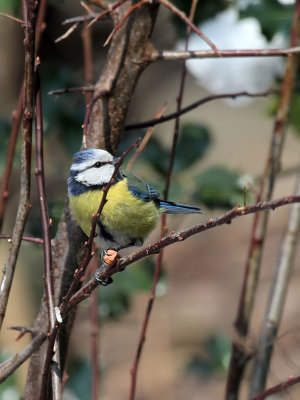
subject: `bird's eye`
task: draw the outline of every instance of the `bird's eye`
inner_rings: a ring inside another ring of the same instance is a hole
[[[99,168],[103,165],[100,161],[99,161],[95,163],[94,166],[94,167]]]

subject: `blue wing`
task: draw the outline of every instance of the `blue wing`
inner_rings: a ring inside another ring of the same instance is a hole
[[[159,195],[159,193],[148,183],[144,181],[140,178],[126,171],[121,171],[122,176],[127,179],[128,188],[133,195],[137,198],[146,202],[152,201],[158,199]]]

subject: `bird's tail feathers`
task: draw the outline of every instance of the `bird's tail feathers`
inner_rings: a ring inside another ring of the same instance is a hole
[[[200,208],[192,206],[181,204],[166,201],[160,200],[159,203],[159,207],[163,209],[163,213],[168,214],[180,214],[199,213],[204,214],[204,213]]]

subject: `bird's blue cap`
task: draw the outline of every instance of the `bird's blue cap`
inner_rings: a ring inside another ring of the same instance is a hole
[[[94,157],[96,152],[96,149],[86,149],[88,150],[83,150],[75,153],[73,157],[74,163],[77,164],[75,163],[79,164],[85,161]]]

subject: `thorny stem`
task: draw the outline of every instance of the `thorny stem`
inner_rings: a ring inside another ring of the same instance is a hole
[[[54,306],[54,293],[53,282],[52,259],[51,240],[50,236],[51,224],[49,220],[45,186],[44,167],[43,144],[43,122],[42,103],[40,81],[39,71],[40,61],[37,57],[36,76],[36,102],[35,100],[36,108],[35,128],[36,132],[36,170],[35,170],[40,211],[43,236],[44,258],[44,279],[46,298],[48,313],[49,328],[50,332],[54,328],[56,321]],[[53,400],[59,400],[61,397],[61,390],[60,377],[53,368],[51,371],[52,381],[52,392]],[[56,341],[54,346],[55,358],[54,360],[59,369],[59,347],[57,341]]]
[[[13,278],[22,237],[30,207],[30,184],[31,162],[32,119],[33,117],[34,69],[35,39],[35,24],[37,8],[39,3],[33,0],[23,0],[23,15],[25,35],[24,45],[25,47],[25,62],[23,107],[24,111],[23,118],[22,136],[21,167],[20,199],[15,223],[12,236],[12,239],[7,258],[1,286],[0,305],[0,328],[1,328],[5,314]]]
[[[239,302],[235,324],[238,335],[243,338],[247,337],[249,324],[252,313],[260,269],[264,241],[268,218],[268,213],[260,215],[255,215],[252,230],[251,240]],[[266,163],[264,178],[261,185],[257,200],[265,200],[269,201],[271,198],[275,179],[280,161],[281,153],[285,136],[288,114],[295,76],[296,66],[296,56],[290,56],[287,61],[286,70],[281,89],[279,106],[275,120],[269,157]],[[227,382],[226,393],[226,400],[237,400],[240,385],[246,364],[249,358],[237,344],[233,343],[231,360]],[[294,32],[298,32],[300,14],[299,9],[300,1],[298,0],[295,6],[291,34],[291,46],[295,46],[299,44],[297,37]],[[251,396],[258,394],[250,390]],[[272,166],[276,165],[276,171]]]

